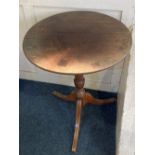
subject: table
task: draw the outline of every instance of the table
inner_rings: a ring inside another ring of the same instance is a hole
[[[75,75],[74,82],[76,87],[74,91],[67,95],[61,94],[60,92],[54,91],[52,94],[64,100],[70,101],[74,101],[76,104],[76,112],[75,127],[72,146],[72,151],[76,152],[77,148],[79,132],[80,128],[81,112],[83,107],[87,104],[101,105],[113,103],[116,99],[115,98],[105,99],[97,99],[93,97],[90,93],[85,91],[84,86],[85,81],[84,74],[94,73],[108,68],[114,65],[126,57],[130,50],[132,42],[131,33],[125,25],[119,21],[107,15],[95,12],[87,11],[72,11],[58,14],[47,18],[37,23],[29,30],[25,36],[23,43],[23,48],[25,55],[30,62],[40,68],[47,71],[56,73],[60,74]]]

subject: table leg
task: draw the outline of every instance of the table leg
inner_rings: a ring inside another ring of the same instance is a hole
[[[100,105],[103,105],[110,104],[116,101],[116,98],[112,97],[113,98],[103,99],[98,99],[93,97],[90,93],[86,92],[85,94],[85,98],[86,104]]]
[[[73,140],[72,149],[73,152],[76,152],[78,141],[79,134],[80,128],[81,115],[82,109],[82,100],[80,99],[78,99],[76,103],[76,115],[75,128]]]
[[[76,101],[76,95],[75,91],[74,91],[67,95],[65,95],[59,92],[55,91],[53,91],[52,94],[59,98],[63,99],[61,100],[70,101]]]

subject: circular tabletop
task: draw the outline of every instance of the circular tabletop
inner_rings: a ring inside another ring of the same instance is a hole
[[[73,11],[71,12],[67,12],[54,15],[43,20],[34,25],[27,33],[24,39],[23,45],[23,49],[26,56],[32,63],[41,68],[48,71],[57,73],[72,74],[82,74],[96,72],[107,68],[112,66],[117,63],[124,58],[128,54],[131,47],[131,34],[127,27],[122,23],[114,18],[101,13],[84,11]]]

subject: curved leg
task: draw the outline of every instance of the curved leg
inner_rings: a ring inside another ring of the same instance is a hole
[[[75,91],[74,91],[67,95],[65,95],[59,92],[55,91],[53,91],[52,94],[59,98],[60,98],[67,101],[76,101],[76,95]]]
[[[78,139],[80,128],[81,112],[82,110],[82,100],[80,99],[78,99],[76,105],[76,115],[75,128],[73,140],[72,149],[73,152],[76,152],[78,141]]]
[[[86,103],[90,104],[99,105],[103,105],[112,103],[117,100],[115,99],[117,98],[112,97],[114,98],[104,99],[97,99],[93,97],[90,93],[86,92],[85,95],[85,99]]]

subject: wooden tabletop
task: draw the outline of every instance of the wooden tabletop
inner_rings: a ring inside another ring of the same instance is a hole
[[[32,63],[45,70],[52,72],[68,74],[80,74],[96,72],[107,68],[117,63],[121,60],[128,54],[131,47],[131,34],[124,24],[117,20],[109,16],[100,13],[84,11],[72,11],[58,14],[45,19],[39,22],[32,27],[27,33],[24,39],[23,46],[24,52],[26,56]]]

